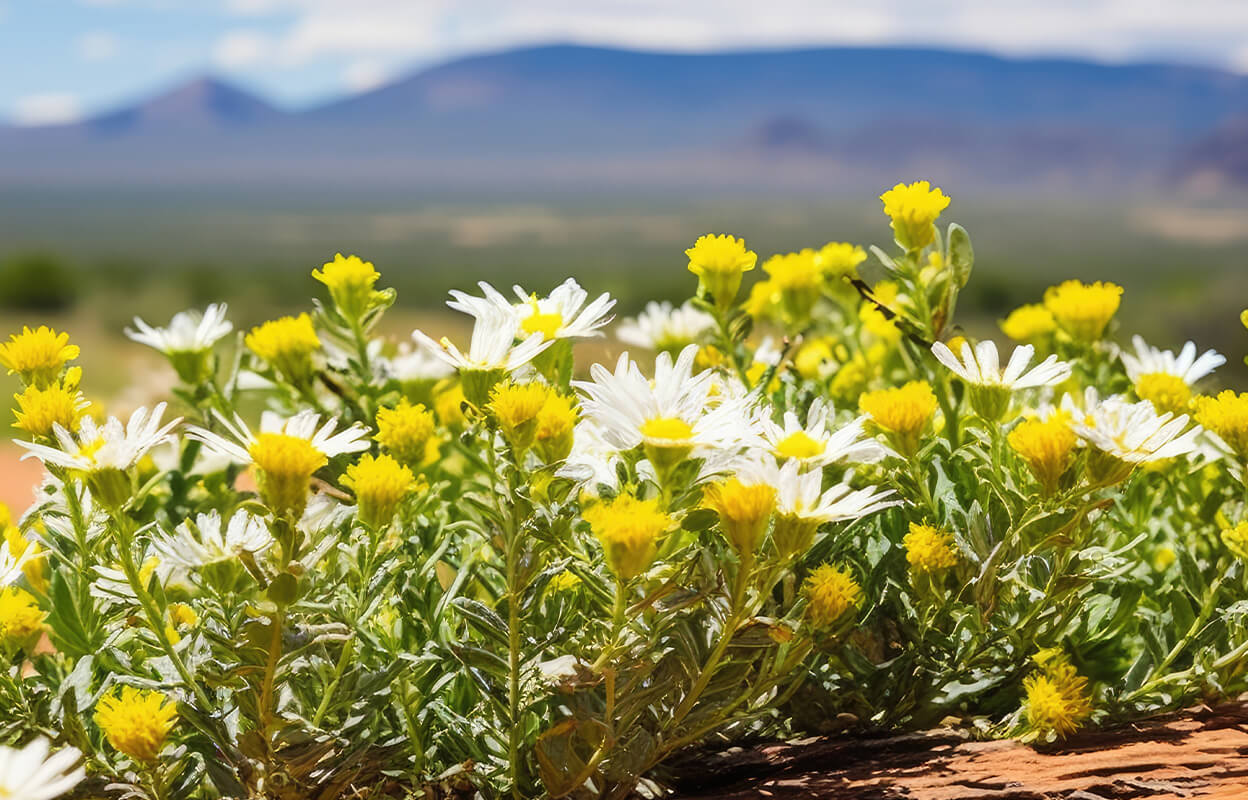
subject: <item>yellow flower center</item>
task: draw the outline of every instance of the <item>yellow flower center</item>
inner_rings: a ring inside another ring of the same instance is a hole
[[[922,525],[911,523],[907,534],[903,538],[907,560],[913,570],[918,573],[930,573],[942,571],[951,567],[958,563],[952,535],[947,532],[928,525]]]
[[[775,489],[766,485],[745,485],[736,477],[726,481],[708,486],[704,496],[704,504],[718,513],[722,530],[737,551],[745,555],[753,553],[765,532],[775,505]]]
[[[533,297],[530,301],[530,314],[521,321],[521,329],[527,334],[541,333],[547,341],[555,339],[559,330],[564,324],[562,314],[557,311],[546,313],[541,312],[537,299]]]
[[[1237,394],[1229,389],[1213,397],[1196,397],[1196,419],[1201,425],[1217,434],[1239,457],[1248,457],[1248,393]]]
[[[258,481],[261,496],[271,509],[280,514],[300,515],[305,507],[310,480],[313,474],[327,463],[327,457],[317,449],[306,439],[281,433],[260,433],[249,449],[249,453],[259,472]]]
[[[68,344],[68,334],[57,332],[45,325],[33,330],[25,326],[20,334],[11,335],[9,342],[0,344],[0,365],[5,366],[10,374],[17,373],[25,383],[44,387],[56,381],[67,362],[77,358],[80,352],[79,346]]]
[[[55,382],[44,390],[32,385],[27,387],[21,394],[15,395],[18,407],[15,411],[15,427],[25,431],[33,437],[50,437],[56,424],[70,431],[76,430],[81,417],[83,404],[80,393],[75,389]]]
[[[1142,399],[1150,401],[1159,413],[1170,412],[1176,414],[1184,413],[1190,404],[1191,390],[1185,381],[1178,377],[1167,373],[1151,373],[1140,376],[1136,383],[1136,393]]]
[[[824,628],[840,619],[846,612],[858,605],[861,599],[861,588],[847,570],[828,564],[824,564],[814,570],[806,580],[803,587],[808,601],[807,611],[811,624],[815,629]]]
[[[95,716],[96,721],[112,746],[121,752],[137,761],[150,764],[156,761],[173,726],[177,715],[176,705],[160,692],[137,689],[124,685],[116,695],[108,695],[100,700]]]
[[[693,438],[693,430],[689,423],[680,418],[672,417],[659,417],[644,421],[640,430],[643,437],[648,440],[664,440],[679,443],[685,443]]]
[[[1101,282],[1086,285],[1077,280],[1070,280],[1046,290],[1043,304],[1061,327],[1073,338],[1087,342],[1095,341],[1101,338],[1109,321],[1119,308],[1123,288],[1113,283]]]
[[[813,438],[803,431],[798,431],[786,437],[776,444],[775,449],[776,454],[783,457],[801,460],[813,458],[822,454],[825,449],[825,444]]]
[[[39,608],[36,598],[25,590],[15,587],[10,587],[0,592],[0,638],[10,643],[21,645],[27,643],[42,627],[45,615]]]
[[[649,568],[655,557],[659,538],[674,526],[674,522],[655,499],[641,500],[630,495],[621,495],[615,499],[600,503],[585,510],[583,516],[602,546],[608,566],[622,580],[631,580]]]
[[[426,459],[429,444],[433,438],[435,429],[434,415],[422,405],[413,405],[403,398],[396,407],[379,409],[376,416],[377,433],[374,437],[382,446],[404,464],[420,464]]]
[[[382,528],[392,520],[401,502],[416,489],[416,482],[412,471],[387,454],[375,458],[371,455],[364,455],[359,462],[348,467],[343,483],[354,490],[358,503],[360,520],[374,529]]]

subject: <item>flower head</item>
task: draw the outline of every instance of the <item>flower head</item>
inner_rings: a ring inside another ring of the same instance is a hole
[[[829,564],[823,564],[815,569],[804,582],[803,589],[807,599],[807,614],[814,629],[826,628],[839,620],[849,611],[859,605],[862,595],[861,587],[847,569]]]
[[[151,765],[156,761],[176,720],[177,714],[176,705],[160,692],[139,689],[123,685],[117,693],[104,696],[99,702],[95,716],[96,721],[113,747],[136,761]]]
[[[1213,397],[1199,396],[1195,401],[1195,416],[1200,425],[1212,432],[1235,454],[1241,458],[1248,458],[1248,393],[1237,394],[1230,390],[1226,390]]]
[[[714,318],[688,302],[677,308],[668,302],[652,302],[648,303],[642,312],[635,318],[624,319],[616,331],[617,338],[624,343],[659,352],[678,352],[688,345],[697,343],[701,337],[715,325]]]
[[[359,509],[359,518],[364,524],[376,529],[383,528],[390,523],[402,501],[416,489],[416,482],[412,471],[387,454],[376,457],[366,453],[358,462],[348,467],[343,482],[355,493]]]
[[[484,405],[494,384],[511,372],[530,362],[553,343],[541,333],[533,333],[516,345],[520,322],[513,311],[483,301],[473,306],[474,324],[468,354],[462,353],[448,338],[436,343],[421,331],[413,331],[412,338],[459,371],[467,399],[475,405]],[[461,293],[456,293],[456,300],[451,303],[458,309],[462,302]]]
[[[17,407],[14,411],[16,421],[13,426],[36,438],[50,438],[58,426],[66,430],[75,430],[85,410],[90,406],[75,385],[69,385],[64,381],[51,383],[45,389],[32,384],[26,387],[22,393],[15,395]]]
[[[268,363],[290,382],[303,385],[310,379],[313,367],[312,357],[322,346],[310,316],[303,313],[295,317],[286,316],[266,322],[252,329],[243,340],[247,348]]]
[[[245,511],[236,511],[226,523],[215,509],[184,521],[176,527],[171,535],[157,538],[154,545],[161,558],[173,565],[194,569],[215,563],[234,560],[245,554],[255,555],[266,551],[275,543],[265,521]]]
[[[822,470],[801,470],[799,462],[790,459],[777,468],[774,461],[745,466],[740,472],[749,480],[765,483],[776,488],[776,520],[771,537],[782,559],[802,554],[813,544],[815,534],[820,524],[857,519],[899,504],[892,491],[869,487],[856,490],[847,483],[836,484],[824,491]]]
[[[14,645],[21,647],[26,644],[41,631],[46,614],[41,610],[35,597],[24,590],[14,586],[0,590],[0,639]]]
[[[1012,311],[1000,324],[1001,330],[1011,339],[1021,342],[1034,343],[1042,340],[1056,330],[1057,324],[1052,313],[1042,304],[1026,304]]]
[[[570,453],[574,443],[574,433],[578,417],[574,398],[551,391],[536,418],[535,445],[538,454],[548,464],[566,459]]]
[[[1086,678],[1078,675],[1075,669],[1060,652],[1043,651],[1036,657],[1042,670],[1023,680],[1026,699],[1025,711],[1028,723],[1038,732],[1060,738],[1075,732],[1092,713],[1091,699]]]
[[[39,594],[46,594],[48,587],[48,579],[45,568],[43,556],[45,551],[40,542],[32,538],[27,538],[16,525],[8,524],[3,521],[9,510],[0,503],[0,540],[7,544],[10,554],[15,558],[25,562],[22,570],[32,588]]]
[[[130,339],[159,351],[169,359],[181,379],[189,383],[197,383],[208,378],[210,374],[211,364],[206,355],[218,341],[233,330],[233,325],[225,317],[227,309],[226,304],[210,304],[203,313],[193,310],[176,313],[167,328],[154,328],[138,317],[133,318],[136,330],[126,328],[125,335]]]
[[[11,335],[8,342],[0,344],[0,364],[7,368],[9,374],[18,374],[24,384],[44,387],[58,381],[66,364],[79,356],[80,350],[78,346],[69,344],[69,336],[65,333],[59,333],[44,325],[34,330],[24,326],[21,333]]]
[[[1046,290],[1043,303],[1061,328],[1074,339],[1085,342],[1097,341],[1102,337],[1109,322],[1119,308],[1123,288],[1112,283],[1098,281],[1092,284],[1085,284],[1077,280],[1069,280]]]
[[[712,484],[705,490],[703,504],[718,514],[722,531],[737,552],[744,558],[751,557],[765,534],[775,505],[776,493],[774,488],[764,483],[743,483],[737,476],[727,480]]]
[[[871,417],[873,423],[890,435],[894,445],[903,456],[912,457],[917,451],[920,437],[931,421],[937,406],[937,400],[929,384],[925,381],[911,381],[900,387],[874,391],[865,393],[859,399],[860,408]]]
[[[909,531],[903,538],[907,561],[914,573],[938,573],[955,566],[957,562],[957,553],[952,534],[929,525],[912,523],[909,526]]]
[[[727,308],[732,305],[739,290],[743,274],[753,269],[757,261],[757,254],[747,249],[745,241],[730,235],[707,234],[700,237],[693,246],[685,251],[689,259],[688,270],[698,276],[701,287],[712,296],[717,306]]]
[[[817,254],[812,249],[805,249],[798,252],[774,255],[764,262],[763,269],[768,275],[768,281],[773,291],[778,292],[786,314],[790,322],[801,322],[807,319],[818,296],[823,282],[823,274]]]
[[[68,793],[85,778],[85,769],[78,764],[81,759],[81,751],[68,746],[49,757],[50,747],[47,739],[37,738],[21,749],[0,746],[0,797],[16,800],[53,800]]]
[[[1033,345],[1023,345],[1016,348],[1005,368],[1001,368],[996,344],[990,340],[983,340],[973,348],[968,341],[962,341],[960,360],[944,342],[937,342],[932,347],[932,353],[940,362],[971,387],[970,396],[972,405],[983,418],[992,420],[999,419],[1009,406],[1011,392],[1023,389],[1058,385],[1071,376],[1071,366],[1051,355],[1027,372],[1028,366],[1034,353]]]
[[[1199,427],[1189,427],[1188,415],[1175,416],[1169,413],[1159,415],[1151,402],[1128,403],[1120,397],[1110,397],[1091,405],[1083,416],[1074,415],[1070,424],[1076,434],[1095,449],[1096,453],[1089,465],[1089,473],[1093,479],[1106,484],[1116,483],[1126,478],[1136,466],[1188,454],[1196,448],[1196,437],[1202,432]]]
[[[1070,427],[1066,413],[1059,412],[1050,416],[1047,420],[1033,419],[1025,420],[1012,430],[1007,438],[1009,445],[1025,461],[1042,488],[1045,495],[1050,495],[1056,491],[1061,477],[1072,463],[1077,437]]]
[[[505,381],[494,387],[488,409],[499,425],[505,438],[515,451],[524,452],[532,443],[536,431],[537,417],[553,392],[549,386],[538,382],[520,383]]]
[[[649,568],[656,557],[658,540],[675,525],[674,520],[660,505],[657,499],[642,500],[625,493],[611,500],[601,502],[586,509],[583,516],[603,548],[608,567],[623,581],[630,581]]]
[[[336,433],[337,420],[331,417],[322,425],[319,417],[314,411],[306,410],[286,419],[272,412],[263,413],[259,433],[253,433],[238,415],[233,420],[217,415],[230,438],[204,428],[195,427],[188,430],[188,437],[203,442],[209,451],[240,464],[253,464],[258,471],[257,480],[261,498],[275,513],[298,518],[306,506],[310,480],[315,472],[327,464],[329,458],[349,452],[357,452],[368,448],[367,431],[357,424]]]
[[[412,405],[404,398],[393,408],[380,408],[375,419],[378,431],[374,438],[386,450],[405,465],[418,465],[427,462],[432,454],[436,454],[437,442],[435,435],[435,422],[433,413],[423,405]]]
[[[856,274],[857,267],[866,260],[867,255],[863,248],[850,243],[838,242],[829,242],[817,251],[815,258],[822,275],[827,278],[847,276]]]
[[[759,444],[779,459],[794,459],[805,467],[822,466],[842,461],[870,463],[881,460],[888,452],[878,442],[864,435],[865,417],[860,417],[840,427],[835,426],[832,408],[821,399],[816,399],[808,410],[804,425],[794,411],[787,409],[780,424],[764,417],[758,423]]]
[[[345,256],[338,252],[332,261],[324,264],[320,270],[313,270],[312,277],[327,286],[336,307],[349,320],[358,320],[372,308],[378,299],[373,287],[380,276],[371,262],[364,261],[355,255]]]
[[[1129,377],[1135,385],[1136,394],[1142,399],[1152,402],[1159,412],[1182,413],[1190,406],[1191,386],[1226,362],[1226,358],[1211,349],[1197,357],[1196,345],[1190,341],[1185,344],[1177,356],[1172,352],[1150,347],[1139,335],[1133,337],[1134,354],[1123,352],[1120,357]]]
[[[1223,528],[1221,532],[1221,539],[1231,552],[1240,558],[1248,560],[1248,519],[1228,528]]]
[[[897,242],[908,251],[919,250],[931,243],[935,237],[934,222],[951,201],[939,188],[933,189],[928,181],[918,181],[907,185],[900,183],[881,195],[885,214],[889,216]]]

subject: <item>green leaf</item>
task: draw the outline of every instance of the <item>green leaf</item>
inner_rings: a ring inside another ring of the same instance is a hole
[[[954,281],[959,288],[965,287],[971,274],[974,261],[974,253],[969,235],[965,229],[954,222],[948,229],[948,265]]]
[[[507,645],[509,641],[507,624],[501,616],[484,604],[466,597],[457,597],[452,602],[453,606],[458,610],[475,630],[503,645]]]

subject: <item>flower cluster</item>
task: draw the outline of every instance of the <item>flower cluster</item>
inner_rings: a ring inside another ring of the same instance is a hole
[[[545,291],[453,291],[447,305],[472,326],[466,344],[416,331],[399,343],[376,332],[394,297],[374,263],[341,253],[311,272],[323,296],[314,308],[240,331],[230,359],[226,306],[179,313],[162,329],[136,319],[129,337],[162,353],[177,376],[169,401],[111,417],[82,399],[79,345],[49,327],[25,328],[0,346],[0,362],[21,382],[12,413],[18,445],[46,471],[29,510],[0,516],[0,652],[14,668],[0,678],[0,721],[21,750],[0,749],[0,794],[52,798],[75,786],[143,797],[327,797],[382,784],[422,796],[627,797],[677,752],[735,736],[790,736],[821,729],[831,719],[906,730],[962,722],[980,734],[1052,741],[1088,725],[1248,690],[1242,664],[1248,629],[1238,608],[1248,550],[1248,395],[1216,386],[1221,354],[1114,342],[1123,287],[1066,280],[1002,319],[1001,331],[1019,344],[1006,356],[990,331],[955,317],[975,262],[968,232],[938,223],[952,199],[922,180],[880,196],[896,247],[888,251],[836,240],[762,258],[734,235],[705,234],[687,249],[689,298],[655,302],[612,327],[616,299],[569,279]],[[585,364],[577,341],[599,337],[612,360]]]

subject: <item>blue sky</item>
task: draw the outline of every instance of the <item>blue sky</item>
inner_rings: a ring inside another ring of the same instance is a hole
[[[1206,64],[1248,73],[1248,0],[857,0],[445,0],[0,0],[0,117],[24,124],[66,121],[127,102],[206,71],[237,82],[286,107],[301,107],[335,95],[366,90],[408,70],[466,53],[555,41],[680,50],[834,44],[868,45],[921,44],[991,51],[1007,55],[1069,55],[1116,62],[1159,59]]]

